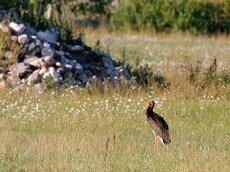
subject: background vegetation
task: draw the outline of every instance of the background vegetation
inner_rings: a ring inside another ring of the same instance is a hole
[[[226,0],[226,1],[219,0],[215,1],[199,0],[181,0],[177,1],[171,0],[123,0],[119,1],[107,0],[90,0],[86,1],[64,0],[56,1],[58,0],[15,0],[13,1],[1,1],[0,4],[3,8],[15,11],[26,21],[39,28],[44,28],[48,26],[59,25],[57,26],[62,27],[71,19],[72,25],[78,16],[84,16],[99,20],[103,18],[107,18],[107,21],[114,30],[147,30],[159,32],[166,32],[178,30],[198,34],[229,33],[230,29],[230,1]],[[53,15],[52,20],[46,21],[43,15],[48,3],[51,3],[55,11],[59,15]],[[67,20],[63,24],[63,14]]]
[[[229,33],[230,29],[230,1],[209,1],[181,0],[177,1],[169,0],[144,0],[142,1],[130,0],[122,3],[114,10],[111,18],[111,22],[114,27],[120,29],[147,30],[154,30],[158,32],[167,31],[165,32],[177,30],[186,31],[193,33],[201,33],[205,34],[216,33]]]

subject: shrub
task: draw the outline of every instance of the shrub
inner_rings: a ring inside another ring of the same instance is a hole
[[[217,60],[215,59],[214,58],[213,62],[207,69],[204,73],[204,77],[202,87],[209,87],[212,83],[216,86],[218,83],[217,67]]]
[[[122,3],[115,9],[111,17],[110,21],[113,27],[117,29],[124,29],[143,30],[148,29],[158,31],[171,31],[175,29],[184,31],[188,31],[192,33],[198,33],[207,34],[216,33],[220,32],[229,33],[230,29],[229,16],[230,18],[230,1],[206,2],[191,0],[181,0],[176,2],[171,0],[146,0],[140,1],[130,0]]]
[[[179,15],[177,25],[178,28],[184,31],[187,30],[193,33],[202,33],[206,34],[225,31],[222,25],[224,25],[225,24],[224,13],[222,5],[218,3],[198,3],[194,1],[193,1],[183,4],[183,6],[184,10],[180,11],[179,10]],[[228,31],[227,29],[226,32]]]
[[[153,68],[153,66],[146,64],[142,65],[140,65],[133,67],[128,66],[132,69],[130,69],[131,74],[135,79],[137,83],[145,87],[147,86],[151,86],[155,85],[159,88],[169,88],[169,85],[171,85],[167,82],[165,76],[160,73],[154,73]]]
[[[190,65],[187,71],[185,72],[189,75],[188,76],[187,78],[191,86],[198,88],[203,90],[211,88],[215,88],[215,89],[222,86],[227,86],[230,82],[230,80],[229,71],[217,71],[218,64],[216,59],[212,60],[214,61],[205,69],[202,65],[202,62],[200,61],[193,65]]]
[[[56,83],[54,79],[52,79],[54,78],[50,76],[44,80],[43,81],[42,83],[43,87],[49,90],[54,89],[56,87]]]

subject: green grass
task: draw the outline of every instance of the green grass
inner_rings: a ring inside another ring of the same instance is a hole
[[[109,50],[111,53],[113,58],[122,61],[124,60],[126,64],[130,64],[135,70],[138,57],[138,64],[143,66],[147,63],[150,67],[150,71],[156,76],[159,76],[159,74],[165,78],[165,82],[169,84],[171,90],[182,93],[185,96],[192,97],[195,93],[195,96],[205,94],[226,95],[230,98],[230,60],[229,56],[230,52],[229,36],[217,35],[210,37],[201,36],[197,37],[185,34],[176,33],[174,34],[169,34],[135,33],[109,33],[104,30],[90,31],[92,30],[85,30],[86,35],[85,40],[92,48],[99,39],[103,50]],[[216,59],[216,69],[213,70],[214,59]],[[194,83],[190,76],[194,76]],[[207,87],[203,91],[203,86]],[[209,83],[210,77],[212,81]]]
[[[81,93],[74,91],[52,92],[46,92],[39,95],[7,93],[1,91],[0,110],[0,167],[1,171],[41,171],[198,171],[230,171],[230,147],[229,142],[230,138],[230,113],[229,100],[223,97],[203,97],[191,99],[187,99],[181,96],[168,92],[164,94],[157,94],[151,91],[147,96],[147,92],[131,93],[131,92],[126,95],[122,95],[118,93],[107,93],[104,95],[91,96],[87,93]],[[145,104],[147,99],[153,99],[157,101],[155,112],[163,115],[169,125],[172,139],[172,143],[166,146],[160,145],[159,151],[153,152],[153,140],[154,138],[146,120],[145,114],[139,112]]]
[[[181,63],[189,62],[193,63],[199,60],[203,60],[209,62],[215,58],[223,63],[228,67],[230,63],[229,55],[230,53],[229,45],[230,47],[229,37],[225,37],[222,35],[209,37],[201,36],[197,37],[189,35],[183,34],[170,34],[172,35],[145,33],[142,34],[138,33],[109,33],[103,30],[97,30],[95,31],[85,30],[86,35],[85,39],[88,44],[93,47],[98,39],[100,41],[103,49],[109,49],[114,58],[121,59],[124,48],[126,52],[126,58],[127,62],[131,63],[135,61],[138,56],[141,61],[162,64],[175,64],[181,65]]]

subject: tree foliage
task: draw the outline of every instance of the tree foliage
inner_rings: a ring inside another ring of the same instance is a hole
[[[206,2],[194,0],[181,0],[177,1],[169,0],[144,0],[140,1],[134,0],[130,0],[120,4],[113,12],[111,19],[111,23],[115,29],[121,29],[147,30],[164,31],[168,31],[177,30],[188,31],[194,33],[201,33],[206,34],[222,32],[229,33],[230,29],[230,1]]]

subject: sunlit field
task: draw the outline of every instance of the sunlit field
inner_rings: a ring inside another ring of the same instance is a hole
[[[96,88],[77,90],[73,89],[61,90],[51,90],[36,94],[29,91],[21,92],[16,92],[12,90],[0,90],[0,171],[123,171],[186,171],[230,171],[230,120],[229,85],[225,87],[207,89],[200,93],[195,92],[184,83],[179,82],[168,89],[159,89],[155,87],[144,88],[134,87],[126,87],[109,89],[102,93]],[[123,35],[95,34],[89,33],[85,40],[93,46],[97,38],[101,37],[103,48],[108,37],[112,41],[107,47],[115,58],[122,58],[122,49],[125,47],[127,61],[131,63],[135,62],[137,56],[143,61],[159,64],[159,70],[163,70],[168,77],[167,68],[174,64],[184,63],[188,60],[192,64],[201,59],[209,61],[216,57],[220,68],[229,69],[230,42],[225,38],[216,38],[196,37],[184,38],[180,36],[176,37],[156,36],[151,37],[134,35],[130,37]],[[163,116],[169,125],[172,142],[168,145],[160,145],[158,150],[154,152],[153,145],[154,137],[146,120],[145,114],[141,112],[147,100],[156,100],[155,112]],[[170,79],[179,80],[181,75],[172,75]],[[179,86],[184,84],[183,89]]]
[[[181,96],[169,92],[162,94],[158,94],[153,91],[148,92],[128,93],[125,96],[118,93],[108,93],[104,95],[91,96],[87,93],[78,93],[75,91],[68,91],[56,92],[52,91],[37,95],[25,94],[16,94],[12,92],[6,93],[1,92],[0,109],[1,107],[0,134],[0,167],[2,171],[14,171],[15,169],[29,171],[198,171],[230,171],[230,147],[229,143],[230,139],[230,110],[229,101],[224,96],[218,97],[201,97],[194,99],[187,99]],[[145,114],[140,112],[148,99],[153,99],[157,102],[155,111],[163,116],[169,124],[172,141],[168,146],[160,145],[158,152],[153,150],[153,140],[154,138],[146,120]]]
[[[94,47],[96,42],[99,40],[101,44],[103,50],[109,49],[114,58],[122,58],[124,49],[125,49],[125,53],[127,62],[131,63],[136,60],[137,56],[142,61],[154,63],[158,63],[158,65],[170,62],[174,64],[179,62],[180,65],[183,62],[195,62],[198,60],[209,62],[215,58],[223,63],[230,63],[230,57],[229,59],[230,49],[230,44],[229,37],[223,35],[215,36],[195,36],[177,33],[168,35],[169,34],[152,34],[142,33],[144,34],[136,33],[109,33],[102,30],[93,31],[85,30],[85,40],[90,46]]]

